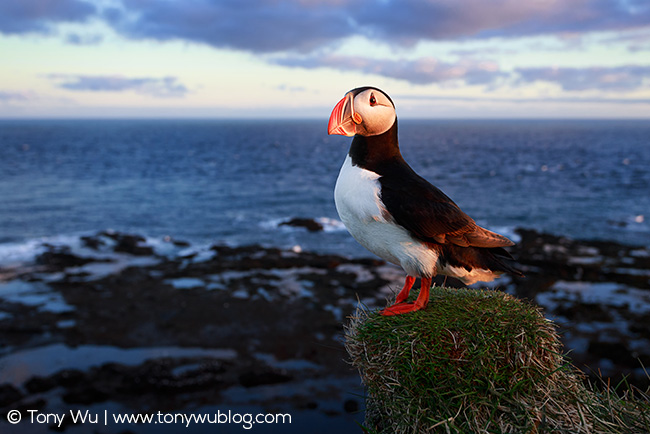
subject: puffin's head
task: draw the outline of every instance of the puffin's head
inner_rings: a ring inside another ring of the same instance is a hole
[[[353,136],[357,134],[368,137],[382,134],[390,129],[396,121],[396,114],[393,102],[383,91],[372,87],[361,87],[350,91],[337,103],[330,117],[328,127],[328,134],[335,134],[347,136]]]

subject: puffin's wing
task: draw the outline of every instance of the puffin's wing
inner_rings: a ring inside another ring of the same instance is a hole
[[[381,199],[385,207],[397,224],[401,225],[418,238],[427,241],[443,244],[450,243],[464,247],[470,246],[481,247],[501,247],[510,246],[515,244],[507,238],[478,226],[473,219],[466,214],[447,196],[443,192],[415,173],[410,167],[406,166],[408,170],[399,177],[383,176],[379,179],[381,186]]]

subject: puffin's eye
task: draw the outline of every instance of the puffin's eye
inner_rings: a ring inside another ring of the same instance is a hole
[[[375,97],[374,94],[371,94],[369,102],[371,106],[377,105],[376,104],[377,102]]]

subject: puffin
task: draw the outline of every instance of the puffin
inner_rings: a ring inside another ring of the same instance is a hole
[[[353,137],[349,151],[340,170],[334,190],[335,205],[341,220],[353,238],[368,250],[386,261],[399,266],[406,272],[405,283],[392,305],[382,310],[382,315],[398,315],[423,309],[428,303],[432,279],[439,274],[456,278],[468,285],[478,282],[488,282],[505,273],[523,277],[514,259],[504,248],[515,244],[508,238],[481,227],[444,193],[415,172],[401,155],[398,138],[398,124],[395,106],[391,98],[379,88],[366,86],[351,90],[336,104],[329,119],[328,134]],[[407,302],[410,291],[417,278],[421,278],[421,290],[414,302]]]

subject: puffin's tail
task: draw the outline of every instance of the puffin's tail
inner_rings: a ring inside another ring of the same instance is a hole
[[[507,273],[520,277],[525,277],[515,260],[503,247],[463,247],[452,244],[446,244],[442,249],[440,258],[443,262],[455,267],[462,267],[469,271],[478,270],[488,270],[496,274]]]
[[[511,254],[501,247],[494,248],[489,248],[481,249],[489,270],[506,272],[512,275],[520,277],[524,277],[523,271],[518,268],[518,264]]]

